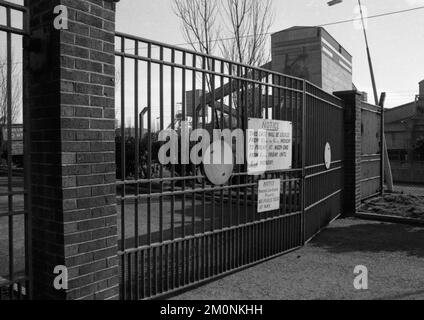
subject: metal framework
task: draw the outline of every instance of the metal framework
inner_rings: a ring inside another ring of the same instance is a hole
[[[120,237],[121,299],[146,299],[158,297],[249,266],[300,247],[318,231],[341,213],[341,201],[343,185],[343,137],[333,132],[343,132],[343,107],[341,101],[304,80],[157,42],[117,32],[116,37],[117,48],[116,55],[120,90],[117,99],[120,108],[120,139],[117,147],[118,203],[120,207],[119,231]],[[248,118],[261,118],[292,121],[293,125],[293,169],[285,171],[269,172],[260,177],[248,176],[246,164],[236,166],[232,179],[224,186],[212,186],[201,173],[202,168],[194,165],[164,166],[157,161],[157,131],[170,128],[178,131],[183,120],[188,121],[191,129],[247,129]],[[281,210],[258,215],[256,207],[258,179],[281,179]],[[333,148],[332,169],[326,170],[324,163],[324,145],[329,141]],[[130,114],[134,123],[125,122]]]
[[[0,267],[0,300],[28,299],[31,293],[30,276],[30,254],[31,250],[30,235],[30,218],[28,212],[28,183],[26,171],[28,167],[28,140],[27,131],[24,126],[23,149],[24,169],[16,168],[13,162],[13,151],[15,140],[13,132],[17,128],[13,114],[15,108],[22,108],[24,125],[28,123],[25,119],[26,113],[24,106],[25,83],[22,70],[22,79],[16,79],[20,75],[13,72],[16,66],[23,65],[22,61],[13,61],[13,55],[18,51],[22,52],[23,44],[28,33],[28,11],[27,7],[0,0],[0,10],[5,13],[6,21],[0,21],[0,37],[5,40],[4,52],[6,59],[6,63],[0,66],[6,75],[4,86],[5,90],[0,90],[0,101],[5,102],[2,106],[5,116],[2,120],[6,133],[2,140],[2,144],[5,144],[6,165],[2,166],[0,177],[0,231],[1,246]],[[18,83],[23,92],[21,101],[14,101],[16,97],[14,83]]]
[[[377,106],[366,103],[362,103],[361,109],[362,129],[362,137],[361,141],[362,145],[361,150],[361,200],[364,201],[366,200],[382,194],[384,190],[384,163],[384,159],[382,138],[384,134],[384,118],[383,109],[381,106]]]
[[[117,47],[116,53],[119,91],[116,98],[120,115],[120,126],[117,139],[117,198],[120,211],[118,220],[121,298],[138,300],[156,298],[253,265],[301,247],[330,222],[342,213],[344,164],[344,106],[342,101],[305,80],[203,54],[169,45],[121,33],[116,33]],[[29,13],[27,7],[0,0],[0,9],[5,11],[6,22],[0,21],[0,36],[5,36],[6,64],[0,66],[6,70],[6,89],[2,100],[6,101],[7,163],[0,175],[0,300],[31,298],[31,233],[29,163],[28,111],[25,107],[26,79],[24,69],[22,79],[23,101],[19,102],[23,112],[24,140],[24,170],[18,170],[13,165],[13,104],[13,62],[14,38],[27,42]],[[210,132],[214,129],[248,129],[248,118],[261,118],[291,121],[293,125],[293,165],[291,170],[268,172],[259,177],[248,175],[247,164],[237,165],[228,184],[221,186],[212,186],[204,176],[202,167],[193,164],[164,166],[158,162],[157,132],[168,127],[180,133],[182,121],[188,121],[191,130],[201,128]],[[256,211],[258,179],[281,179],[281,201],[279,210],[260,214]],[[375,165],[382,156],[375,151],[369,159],[364,153],[363,165]],[[362,184],[373,184],[373,190],[383,183],[373,176],[364,177]],[[362,112],[379,115],[382,122],[381,112],[377,107],[364,105]],[[331,162],[324,164],[324,146],[331,145]],[[14,16],[21,22],[16,24]]]
[[[304,203],[305,225],[305,238],[307,242],[311,239],[332,221],[343,213],[342,203],[343,199],[344,171],[344,107],[342,101],[310,83],[306,81],[305,96],[305,140],[303,141],[305,156],[304,161],[304,169],[305,199]],[[328,169],[324,162],[324,149],[327,142],[331,148],[331,162]]]

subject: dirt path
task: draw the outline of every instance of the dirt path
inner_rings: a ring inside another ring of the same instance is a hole
[[[424,228],[384,223],[347,219],[337,221],[303,249],[227,277],[174,298],[178,300],[199,299],[221,300],[236,299],[326,299],[424,299]],[[358,291],[353,288],[354,268],[358,265],[365,265],[369,271],[369,291]]]

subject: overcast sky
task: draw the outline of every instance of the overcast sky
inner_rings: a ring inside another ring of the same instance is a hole
[[[413,100],[418,91],[418,82],[424,79],[424,10],[418,10],[400,14],[371,19],[368,22],[368,34],[379,92],[384,91],[388,92],[387,107],[393,107]],[[171,4],[173,0],[121,0],[117,7],[117,30],[123,32],[172,44],[180,44],[185,42],[178,19],[173,12]],[[292,26],[309,25],[319,25],[358,17],[356,0],[344,0],[342,4],[332,7],[327,7],[327,0],[275,0],[275,21],[271,31],[278,31]],[[369,92],[370,101],[372,101],[372,92],[364,42],[362,30],[352,22],[324,27],[353,55],[353,80],[358,89]],[[417,7],[424,6],[424,0],[362,0],[362,4],[366,6],[369,16]]]

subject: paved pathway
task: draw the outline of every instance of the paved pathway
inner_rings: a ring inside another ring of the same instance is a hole
[[[424,228],[351,219],[337,221],[305,247],[300,250],[232,275],[176,297],[175,300],[198,299],[222,300],[237,299],[282,299],[286,300],[297,299],[406,299],[424,299]],[[369,291],[358,291],[353,288],[354,268],[358,265],[365,265],[369,270]]]

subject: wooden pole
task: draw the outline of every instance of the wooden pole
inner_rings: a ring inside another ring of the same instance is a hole
[[[381,124],[382,146],[382,170],[381,174],[384,179],[382,179],[382,190],[381,195],[384,196],[384,180],[386,181],[387,189],[390,193],[394,191],[392,171],[391,169],[390,160],[388,155],[387,144],[385,136],[384,115],[384,111],[385,111],[384,107],[386,95],[386,93],[382,93],[380,98],[379,105],[381,108],[382,113],[381,116]]]

